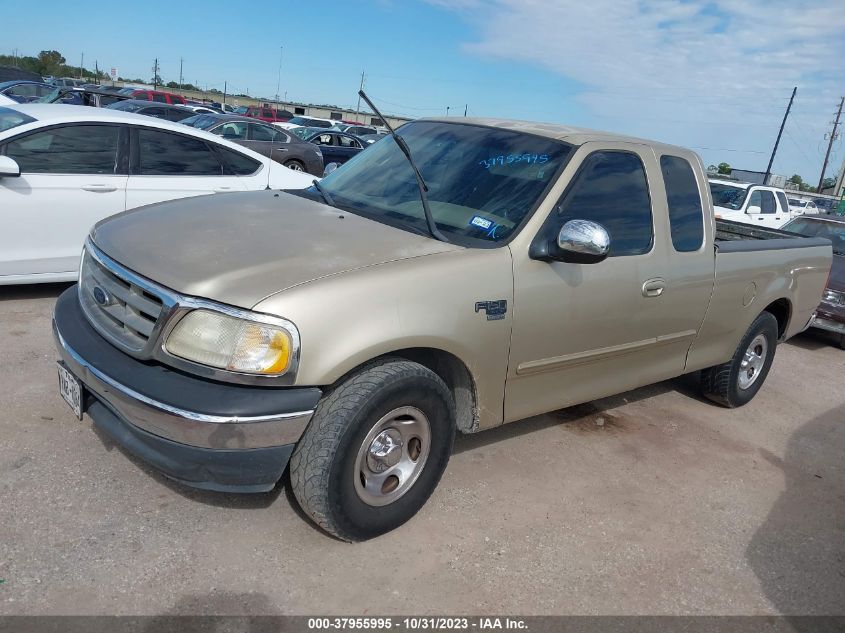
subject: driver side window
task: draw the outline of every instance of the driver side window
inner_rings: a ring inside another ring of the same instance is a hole
[[[592,153],[584,161],[572,182],[564,193],[555,210],[558,216],[557,231],[566,222],[573,219],[585,219],[601,224],[610,235],[609,257],[644,254],[651,251],[653,242],[653,227],[651,203],[644,166],[637,155],[629,152],[604,150]]]

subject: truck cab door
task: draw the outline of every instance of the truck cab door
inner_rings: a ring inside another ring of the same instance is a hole
[[[714,255],[702,239],[695,252],[676,259],[668,240],[665,194],[657,183],[662,183],[659,164],[651,147],[629,143],[587,143],[581,146],[561,178],[570,180],[548,215],[525,253],[516,242],[511,247],[514,259],[514,321],[505,402],[505,421],[511,421],[617,393],[682,374],[687,351],[702,321],[712,289]],[[591,264],[535,259],[531,249],[544,240],[555,239],[564,223],[577,218],[600,223],[610,234],[610,252],[605,260]],[[706,182],[697,182],[693,175],[698,201],[698,222],[703,226],[701,199]]]
[[[749,196],[746,208],[746,213],[750,219],[748,223],[769,228],[778,228],[787,222],[790,218],[789,213],[781,211],[775,197],[773,192],[765,189],[754,189]]]

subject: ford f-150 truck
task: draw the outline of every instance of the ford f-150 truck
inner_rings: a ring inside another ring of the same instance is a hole
[[[456,432],[471,433],[700,370],[704,394],[724,406],[737,407],[751,400],[765,381],[778,343],[805,329],[820,301],[831,264],[831,242],[817,238],[747,239],[728,223],[716,225],[707,178],[699,158],[685,148],[557,125],[481,119],[431,119],[410,122],[307,190],[242,193],[178,200],[125,212],[97,224],[87,240],[78,284],[59,296],[54,315],[61,393],[81,419],[86,411],[95,425],[128,451],[174,479],[196,487],[222,491],[260,492],[272,489],[289,466],[292,491],[307,514],[326,531],[348,541],[367,539],[397,527],[414,515],[430,496],[446,467]]]

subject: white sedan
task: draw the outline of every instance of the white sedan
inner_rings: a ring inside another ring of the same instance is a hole
[[[53,104],[19,104],[0,108],[0,285],[75,280],[82,246],[91,226],[107,216],[143,205],[189,196],[239,191],[309,187],[314,177],[291,170],[257,153],[215,135],[177,123],[116,110]]]

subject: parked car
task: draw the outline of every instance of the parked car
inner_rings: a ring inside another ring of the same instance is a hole
[[[285,122],[275,124],[284,129],[291,129],[299,127],[332,128],[335,122],[335,121],[329,119],[325,119],[313,117],[296,116]]]
[[[788,202],[784,191],[773,187],[713,179],[709,181],[716,217],[723,219],[746,223],[769,228],[778,228],[791,219],[791,215]]]
[[[324,165],[332,163],[343,164],[369,145],[354,135],[330,130],[316,130],[311,132],[304,140],[310,143],[317,145],[322,153]]]
[[[183,107],[188,109],[197,114],[216,114],[221,112],[209,106],[202,104],[187,102]]]
[[[788,204],[792,216],[808,214],[818,214],[819,210],[814,202],[795,198],[788,198]]]
[[[763,386],[779,342],[805,329],[822,294],[831,263],[831,243],[820,238],[738,239],[731,223],[719,222],[716,235],[702,162],[691,150],[615,135],[546,124],[463,118],[413,121],[401,134],[427,183],[418,178],[397,143],[380,142],[309,189],[289,193],[259,192],[160,204],[98,223],[86,243],[80,283],[59,296],[54,315],[62,394],[78,418],[86,411],[98,429],[137,457],[187,485],[227,492],[258,492],[272,489],[289,465],[292,492],[308,516],[327,531],[350,542],[374,537],[407,522],[430,497],[448,463],[456,431],[472,433],[699,370],[704,395],[731,408],[748,403]],[[113,287],[121,294],[114,305],[107,299]],[[552,455],[555,449],[539,443],[535,450]],[[139,310],[149,317],[135,329]]]
[[[294,115],[287,110],[274,108],[266,106],[246,106],[243,111],[237,113],[243,116],[257,119],[269,123],[283,123],[289,121]]]
[[[0,284],[69,281],[76,278],[81,245],[91,225],[108,215],[147,204],[176,198],[223,192],[306,186],[314,177],[293,172],[252,151],[214,135],[176,123],[117,110],[55,104],[24,104],[0,108],[0,225],[6,228],[0,232]]]
[[[115,103],[127,100],[128,97],[109,91],[98,89],[68,88],[64,87],[54,87],[51,93],[34,101],[34,103],[61,103],[69,105],[83,105],[93,107],[106,107]]]
[[[54,86],[41,82],[37,82],[22,80],[13,80],[0,83],[0,94],[10,100],[16,103],[23,103],[33,101],[50,93],[54,90]]]
[[[50,82],[52,85],[60,87],[67,87],[72,88],[77,87],[81,87],[87,82],[82,79],[69,78],[65,77],[66,78],[53,78]]]
[[[380,140],[387,135],[381,134],[368,134],[357,137],[367,145],[370,145]]]
[[[176,104],[184,105],[186,101],[184,97],[176,94],[162,91],[144,89],[124,88],[119,92],[135,100],[139,100],[154,101],[159,103]]]
[[[301,140],[276,127],[247,117],[219,114],[203,114],[181,120],[183,124],[202,129],[249,148],[280,163],[285,166],[296,171],[304,171],[320,177],[323,173],[323,157],[319,148],[312,144]]]
[[[373,135],[377,134],[375,127],[358,124],[348,124],[342,123],[333,125],[333,129],[360,137],[364,135]]]
[[[845,218],[833,217],[823,215],[817,216],[795,218],[784,226],[783,230],[805,236],[826,238],[832,242],[833,254],[833,263],[827,285],[811,326],[835,334],[839,347],[845,350]]]
[[[129,99],[129,100],[120,101],[107,106],[107,109],[129,112],[177,122],[195,115],[193,111],[181,105],[173,105],[142,100]]]
[[[827,213],[829,214],[834,213],[838,205],[838,200],[827,198],[815,198],[813,201],[817,208],[820,213]]]

